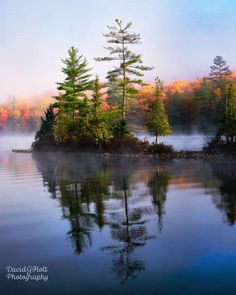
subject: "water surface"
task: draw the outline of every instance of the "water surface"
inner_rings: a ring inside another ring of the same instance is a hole
[[[15,154],[8,151],[0,151],[0,183],[1,187],[0,202],[0,254],[1,258],[0,273],[0,294],[68,294],[189,294],[236,294],[235,278],[236,274],[236,161],[173,160],[163,162],[145,159],[132,159],[122,158],[100,159],[91,155],[66,154],[45,154],[34,157],[30,154]],[[32,265],[47,266],[49,270],[47,283],[39,282],[8,281],[5,277],[7,265],[17,266]]]

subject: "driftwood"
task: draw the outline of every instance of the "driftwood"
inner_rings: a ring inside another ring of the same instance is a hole
[[[12,152],[19,153],[32,153],[32,149],[12,149]]]

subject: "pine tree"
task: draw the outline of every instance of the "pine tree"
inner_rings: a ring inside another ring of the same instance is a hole
[[[209,74],[209,79],[210,79],[218,83],[219,83],[227,79],[228,76],[231,75],[232,72],[231,71],[227,65],[226,61],[224,60],[222,56],[216,56],[213,61],[213,65],[211,67],[211,71]]]
[[[87,115],[86,122],[87,122],[86,129],[86,134],[89,140],[95,144],[99,146],[100,150],[103,144],[108,142],[111,138],[111,132],[109,128],[107,115],[103,109],[102,106],[103,101],[102,100],[102,89],[103,89],[105,85],[101,83],[100,82],[98,76],[96,76],[93,87],[93,94],[90,103],[89,111]]]
[[[66,59],[62,60],[65,65],[66,66],[62,68],[62,72],[67,76],[63,82],[58,83],[58,90],[61,91],[61,96],[54,97],[59,101],[53,106],[58,108],[61,113],[63,110],[63,114],[59,114],[64,117],[67,124],[68,133],[74,133],[82,131],[77,129],[83,129],[83,123],[88,107],[86,93],[86,91],[91,90],[92,86],[92,82],[90,79],[91,74],[88,72],[92,69],[87,68],[88,64],[86,60],[82,55],[78,56],[78,49],[71,47],[68,51],[68,56]]]
[[[143,71],[151,70],[151,67],[144,66],[140,54],[133,53],[128,47],[128,45],[136,45],[140,43],[141,38],[139,34],[131,33],[129,30],[132,24],[131,22],[126,24],[122,21],[116,18],[116,26],[108,26],[109,32],[103,35],[108,38],[107,43],[115,45],[106,47],[109,52],[109,56],[100,58],[96,58],[95,60],[100,61],[117,61],[118,65],[113,70],[109,71],[107,77],[108,81],[116,81],[117,85],[122,91],[122,105],[121,109],[122,113],[122,118],[125,119],[128,105],[128,99],[132,96],[137,92],[136,88],[133,86],[136,84],[142,84]]]
[[[41,122],[40,129],[36,132],[35,139],[35,140],[32,146],[35,149],[39,149],[43,147],[44,146],[51,146],[55,145],[55,140],[53,130],[54,125],[55,121],[55,116],[52,105],[50,105],[44,114],[44,117],[41,117]]]
[[[231,83],[229,87],[227,92],[226,109],[226,115],[225,130],[226,136],[231,138],[231,142],[233,142],[236,135],[236,84]]]
[[[227,87],[229,83],[229,77],[232,73],[223,57],[219,56],[216,56],[213,61],[213,65],[211,66],[211,70],[208,77],[212,82],[213,87],[216,91],[218,89],[220,93],[220,100],[215,99],[215,104],[217,105],[218,111],[220,115],[220,121],[224,121],[225,120],[224,115],[225,115],[226,101],[226,97]]]
[[[53,130],[55,138],[56,139],[58,143],[67,143],[71,141],[71,139],[73,136],[70,131],[70,126],[72,126],[72,116],[69,116],[67,111],[65,111],[65,107],[63,102],[62,100],[62,96],[60,93],[57,98],[57,99],[59,103],[59,108],[57,112],[57,113]],[[55,103],[54,106],[55,108]]]
[[[147,112],[146,117],[146,125],[149,132],[155,136],[155,142],[157,145],[157,137],[161,135],[169,135],[171,132],[171,128],[169,124],[167,115],[166,114],[164,104],[162,100],[161,99],[161,86],[160,81],[157,77],[156,80],[156,87],[155,96],[154,100],[150,101]]]
[[[226,119],[227,97],[227,91],[230,82],[229,77],[230,76],[232,72],[231,71],[227,65],[226,61],[220,56],[216,56],[213,62],[213,66],[211,66],[211,71],[208,78],[212,81],[212,85],[215,92],[216,93],[218,92],[219,94],[214,96],[214,103],[218,121],[218,125],[220,126],[218,129],[217,134],[220,134],[221,132],[225,132],[224,130],[226,125],[227,117]],[[228,141],[228,137],[225,133],[226,137],[227,142]]]

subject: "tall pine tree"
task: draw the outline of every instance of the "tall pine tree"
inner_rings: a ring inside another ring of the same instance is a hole
[[[133,53],[128,47],[130,45],[135,45],[139,44],[141,39],[140,34],[136,34],[129,31],[132,24],[131,22],[126,24],[122,21],[116,18],[116,26],[108,26],[109,32],[103,35],[108,39],[107,43],[115,45],[113,46],[104,47],[109,51],[109,56],[94,59],[100,61],[117,61],[118,64],[113,70],[109,71],[107,77],[108,81],[116,82],[118,86],[122,91],[121,98],[122,96],[121,103],[122,118],[125,119],[128,105],[128,101],[131,96],[137,92],[137,89],[133,86],[136,84],[142,84],[143,71],[151,70],[153,68],[151,67],[144,66],[140,54]]]
[[[213,65],[209,68],[211,68],[211,70],[209,74],[209,79],[213,80],[215,82],[219,83],[227,79],[228,76],[232,73],[228,66],[226,62],[223,58],[222,56],[216,56],[213,61]]]
[[[146,125],[149,132],[155,136],[155,142],[157,145],[157,140],[158,136],[165,135],[169,135],[171,132],[171,128],[169,124],[167,115],[166,114],[164,104],[162,100],[161,99],[161,95],[162,87],[159,79],[157,77],[156,79],[156,85],[155,96],[154,100],[150,101],[147,112],[146,117]]]
[[[56,97],[57,103],[53,106],[58,108],[58,117],[64,118],[65,124],[67,124],[67,130],[70,135],[70,133],[75,134],[83,131],[83,124],[86,113],[88,109],[88,105],[87,101],[86,92],[87,91],[92,89],[92,82],[90,79],[91,74],[89,72],[91,69],[88,68],[88,64],[86,60],[83,56],[78,54],[78,49],[71,47],[68,51],[68,56],[66,59],[62,60],[65,65],[62,69],[62,71],[66,76],[64,81],[57,83],[58,87],[57,89],[59,90],[61,95]],[[61,111],[64,114],[60,114]]]
[[[212,67],[211,65],[211,70],[208,78],[212,81],[212,85],[215,92],[219,92],[218,98],[215,94],[214,101],[215,107],[218,120],[218,122],[219,128],[217,133],[220,134],[222,131],[224,134],[225,125],[227,120],[226,116],[227,102],[227,90],[229,86],[230,82],[229,76],[230,76],[232,72],[231,71],[225,60],[221,56],[216,56],[214,59]],[[228,136],[225,134],[227,138],[227,142],[228,140]]]

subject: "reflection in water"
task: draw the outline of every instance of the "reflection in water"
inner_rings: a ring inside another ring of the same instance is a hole
[[[234,225],[236,220],[236,167],[235,163],[219,163],[215,162],[217,163],[212,163],[212,168],[213,174],[217,177],[218,181],[219,179],[218,194],[213,197],[213,201],[216,205],[217,208],[224,212],[225,218],[227,222],[231,225]]]
[[[166,196],[168,188],[170,178],[168,173],[166,172],[160,172],[158,168],[157,169],[157,170],[151,174],[151,175],[148,182],[148,186],[150,189],[150,193],[153,197],[153,203],[155,207],[158,218],[159,228],[160,233],[162,230],[163,225],[163,221],[162,219],[165,212],[164,209],[164,204],[166,200]]]
[[[100,230],[105,226],[109,227],[113,244],[102,247],[102,250],[108,250],[112,257],[112,269],[116,278],[123,284],[127,279],[136,277],[137,273],[145,269],[145,263],[134,253],[137,248],[144,246],[147,240],[154,238],[154,236],[148,235],[147,231],[145,215],[156,213],[152,208],[141,207],[139,204],[129,204],[129,198],[136,197],[130,188],[130,181],[135,171],[137,164],[137,160],[132,163],[126,160],[120,161],[120,159],[109,160],[93,159],[88,160],[80,159],[77,165],[71,163],[72,159],[68,158],[65,162],[58,162],[53,159],[47,159],[37,156],[37,167],[42,173],[44,184],[47,186],[52,198],[58,198],[62,207],[63,217],[69,220],[71,229],[68,233],[74,245],[75,252],[79,254],[86,248],[92,245],[92,232],[95,226],[99,226]],[[163,189],[162,181],[162,177],[160,174],[159,183],[154,183],[159,195],[154,195],[156,206],[162,206],[158,200],[162,198],[162,191],[166,193],[166,188]],[[107,209],[105,214],[105,200],[113,200]],[[156,179],[151,173],[150,179]]]
[[[93,243],[92,234],[97,227],[100,231],[109,229],[110,237],[100,249],[110,254],[112,258],[112,270],[115,277],[119,282],[124,283],[131,278],[135,278],[140,272],[145,270],[146,264],[138,250],[146,245],[149,240],[155,239],[155,235],[151,234],[148,226],[150,219],[156,218],[160,235],[164,229],[163,223],[169,183],[181,188],[198,185],[205,188],[206,193],[212,195],[213,202],[218,209],[222,210],[227,218],[229,224],[234,225],[236,218],[236,171],[234,162],[226,165],[221,162],[194,162],[194,170],[192,161],[175,161],[162,163],[148,160],[116,158],[108,159],[102,159],[89,155],[78,156],[68,155],[64,158],[54,158],[50,155],[38,155],[36,159],[37,167],[42,174],[44,185],[46,185],[52,197],[59,200],[62,210],[62,215],[70,222],[70,229],[68,235],[72,242],[75,253],[80,254]],[[188,170],[188,177],[185,176]]]
[[[154,237],[147,234],[146,220],[142,215],[146,213],[145,209],[136,207],[130,208],[128,197],[131,197],[132,193],[129,186],[130,174],[125,170],[121,173],[115,174],[113,181],[114,181],[113,188],[116,195],[123,200],[122,210],[115,210],[110,214],[109,223],[108,223],[111,229],[111,233],[113,244],[103,247],[103,250],[109,250],[112,256],[113,267],[112,268],[116,278],[122,283],[124,283],[130,278],[135,278],[138,272],[145,270],[145,263],[134,254],[136,249],[145,245],[146,241]]]

